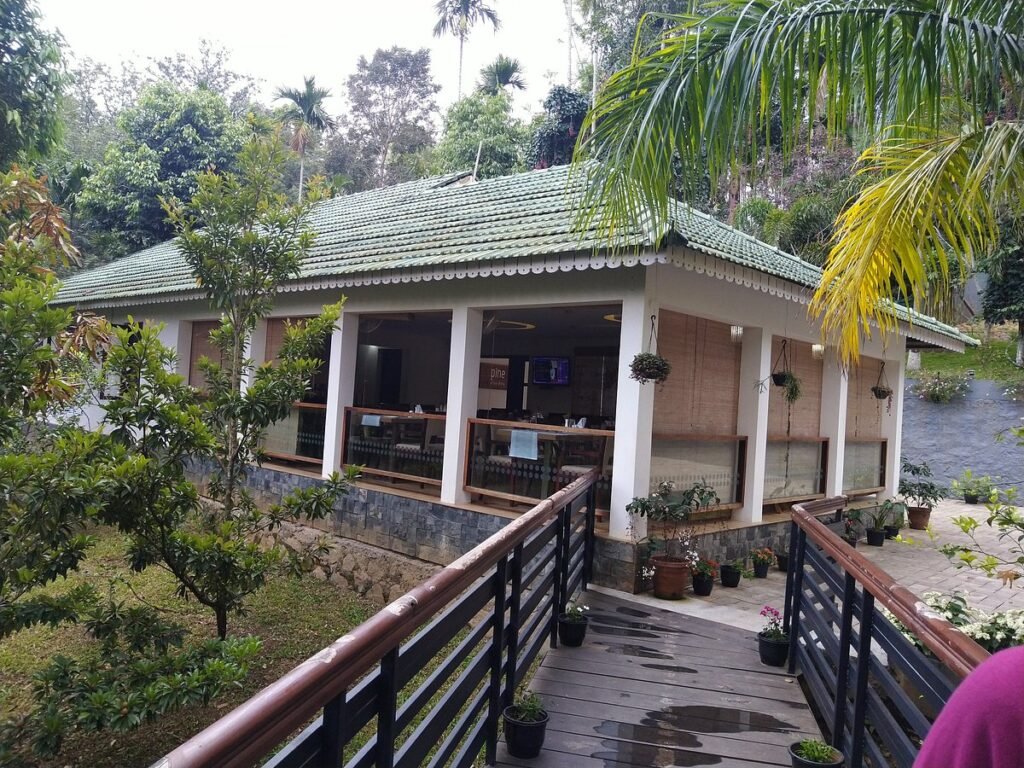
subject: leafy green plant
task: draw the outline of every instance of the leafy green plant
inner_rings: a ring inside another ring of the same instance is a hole
[[[920,398],[933,403],[948,403],[957,398],[962,397],[969,391],[969,380],[965,375],[937,373],[933,374],[924,374],[911,385],[911,393]]]
[[[713,559],[702,557],[693,568],[691,572],[694,576],[698,575],[713,579],[717,577],[719,568],[719,563]]]
[[[893,526],[900,528],[904,527],[906,518],[905,505],[893,498],[889,498],[882,502],[882,508]]]
[[[586,605],[571,602],[567,604],[564,614],[561,617],[566,621],[572,623],[585,623],[587,619],[586,613],[590,608]]]
[[[508,710],[508,715],[515,720],[522,722],[539,722],[545,719],[547,714],[544,708],[542,699],[535,693],[531,691],[525,691],[517,695],[514,702]]]
[[[651,545],[649,553],[653,555],[662,546],[668,555],[683,560],[693,568],[700,557],[693,544],[694,533],[689,524],[692,515],[719,502],[719,498],[714,488],[702,481],[696,482],[678,493],[673,482],[666,481],[659,484],[654,492],[645,497],[636,497],[625,508],[631,516],[645,518],[661,527],[661,534],[652,534],[647,537]]]
[[[655,353],[646,352],[635,355],[630,364],[630,377],[641,384],[645,384],[650,381],[661,383],[667,379],[671,371],[671,365],[666,359]]]
[[[835,762],[839,758],[839,753],[830,745],[822,741],[815,739],[806,739],[799,742],[795,751],[799,757],[807,761],[815,763],[828,764]]]
[[[987,501],[992,501],[996,490],[992,477],[987,475],[975,476],[972,470],[966,468],[959,479],[952,480],[952,488],[963,497],[974,496]]]
[[[939,549],[959,567],[978,569],[990,576],[998,577],[1011,587],[1018,578],[1024,577],[1024,517],[1016,505],[1016,489],[1011,488],[1003,494],[1003,498],[996,497],[987,504],[988,515],[984,522],[969,514],[952,518],[953,524],[968,538],[969,544],[946,543]],[[991,551],[975,534],[982,524],[998,532],[998,538],[1004,548],[998,551]]]
[[[909,506],[919,507],[931,509],[948,493],[947,489],[932,480],[933,475],[928,463],[914,464],[903,457],[901,464],[901,475],[898,490],[899,494],[906,500]]]

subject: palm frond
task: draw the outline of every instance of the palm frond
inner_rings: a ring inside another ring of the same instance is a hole
[[[327,111],[324,103],[331,94],[330,90],[316,86],[315,77],[305,77],[303,88],[278,88],[274,98],[290,102],[282,115],[283,122],[293,127],[292,148],[302,153],[311,138],[313,131],[330,132],[336,130],[337,122]]]
[[[997,215],[1000,204],[1012,200],[1024,186],[1024,122],[1001,120],[968,129],[954,135],[921,137],[922,129],[903,130],[866,151],[861,158],[862,172],[880,175],[880,180],[868,186],[838,220],[825,273],[812,302],[811,312],[821,317],[825,334],[836,342],[842,360],[851,361],[858,356],[862,337],[870,337],[875,325],[885,334],[895,329],[896,321],[892,303],[898,300],[924,307],[929,287],[942,289],[971,271],[976,259],[996,246],[999,233]]]
[[[491,24],[496,31],[500,27],[501,23],[496,10],[484,4],[483,0],[438,0],[434,6],[438,17],[432,32],[435,37],[440,37],[448,33],[463,40],[468,34],[469,29],[479,23],[484,22]]]

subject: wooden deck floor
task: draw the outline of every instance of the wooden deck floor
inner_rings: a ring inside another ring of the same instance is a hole
[[[673,766],[718,766],[722,768],[759,768],[789,765],[787,745],[809,736],[821,736],[798,682],[783,671],[760,665],[754,633],[592,592],[580,600],[590,606],[590,625],[584,647],[549,650],[530,687],[542,696],[550,717],[544,751],[537,760],[523,761],[509,756],[501,743],[498,766],[536,766],[540,768],[657,768]]]

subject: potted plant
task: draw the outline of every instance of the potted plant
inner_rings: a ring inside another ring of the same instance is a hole
[[[790,745],[789,750],[792,768],[811,768],[824,765],[841,765],[845,759],[843,753],[826,743],[816,739],[806,739]]]
[[[742,577],[744,569],[744,563],[742,559],[738,559],[730,563],[723,563],[720,567],[720,576],[723,587],[734,588],[738,587]]]
[[[787,402],[791,404],[798,400],[801,394],[800,380],[792,373],[788,348],[788,340],[783,338],[779,355],[776,359],[770,377],[774,385],[785,389],[784,396]]]
[[[659,532],[648,536],[652,553],[649,558],[653,573],[653,590],[655,596],[664,599],[682,599],[685,595],[688,576],[699,560],[699,556],[693,544],[693,532],[689,526],[690,516],[695,512],[718,503],[719,499],[713,488],[702,481],[697,482],[677,494],[671,480],[659,484],[655,492],[646,497],[635,497],[626,508],[628,513],[646,518],[660,528]]]
[[[926,462],[916,465],[904,458],[901,463],[901,476],[899,484],[899,493],[905,500],[911,529],[920,530],[927,529],[931,512],[937,502],[945,496],[946,489],[934,482],[932,472]]]
[[[890,522],[886,523],[884,527],[886,539],[894,539],[899,535],[900,531],[905,525],[905,512],[904,505],[894,499],[891,498],[884,500],[883,505],[888,511]]]
[[[765,605],[759,614],[766,619],[765,627],[758,635],[758,646],[761,663],[771,666],[780,667],[784,665],[788,657],[789,647],[789,637],[782,627],[782,619],[779,611],[770,606]]]
[[[879,504],[869,516],[872,524],[866,531],[866,536],[868,545],[878,547],[883,546],[886,535],[884,527],[888,518],[889,510],[884,504]]]
[[[844,529],[844,533],[842,537],[851,547],[856,548],[858,539],[857,527],[861,520],[861,515],[860,510],[846,510],[843,516]]]
[[[509,754],[518,758],[528,759],[537,757],[543,746],[549,717],[539,696],[531,692],[527,692],[518,696],[513,704],[503,710],[503,721],[506,744]]]
[[[700,558],[694,567],[691,575],[694,594],[700,596],[709,596],[712,592],[714,580],[718,574],[719,565],[717,561],[707,558]]]
[[[585,612],[589,610],[588,606],[569,602],[566,611],[558,616],[558,636],[561,646],[578,647],[583,643],[588,625],[588,618]]]
[[[991,501],[994,489],[993,479],[987,475],[975,477],[971,469],[965,469],[961,477],[952,481],[952,488],[961,495],[967,504],[977,504],[980,500]]]
[[[753,564],[754,576],[757,578],[766,578],[768,574],[769,569],[775,560],[775,555],[773,551],[770,547],[762,547],[752,551],[750,556]]]
[[[884,361],[881,365],[876,383],[871,389],[873,396],[879,400],[887,400],[887,412],[891,412],[893,390],[889,385],[885,373],[885,364]]]
[[[789,565],[789,557],[788,553],[776,553],[776,561],[778,569],[779,570],[784,572],[788,571]]]
[[[641,384],[645,384],[650,381],[661,383],[666,380],[671,371],[671,365],[664,357],[652,352],[646,352],[635,355],[630,364],[630,377]]]

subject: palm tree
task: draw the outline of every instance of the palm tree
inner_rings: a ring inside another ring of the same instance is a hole
[[[470,29],[479,22],[489,22],[496,31],[500,26],[500,21],[496,11],[481,0],[438,0],[435,6],[438,15],[438,19],[433,29],[434,37],[440,37],[447,33],[457,37],[459,42],[458,89],[457,97],[461,99],[464,44]]]
[[[304,160],[307,148],[316,141],[317,134],[335,131],[337,123],[326,111],[324,104],[325,100],[330,97],[330,90],[316,86],[314,77],[305,77],[303,89],[279,88],[275,94],[275,98],[290,101],[282,117],[283,124],[290,126],[292,130],[290,145],[293,150],[298,153],[300,161],[298,199],[302,201],[304,180]]]
[[[870,143],[859,162],[871,181],[839,216],[823,278],[811,306],[847,362],[859,355],[861,334],[876,325],[883,334],[895,329],[894,299],[922,302],[934,274],[942,286],[970,270],[975,258],[993,248],[998,238],[996,214],[1001,204],[1021,205],[1024,174],[1024,3],[993,0],[814,0],[716,0],[708,13],[665,16],[668,29],[651,47],[635,51],[631,63],[606,82],[580,136],[577,159],[600,158],[603,162],[586,170],[594,176],[576,225],[595,227],[605,235],[626,224],[648,226],[660,237],[674,208],[668,192],[678,184],[691,197],[709,173],[713,184],[743,163],[755,168],[765,155],[766,137],[781,126],[782,153],[789,158],[816,133],[833,142],[857,133]]]
[[[518,90],[524,90],[526,85],[523,75],[523,69],[518,59],[515,59],[499,54],[494,61],[481,69],[478,89],[493,96],[506,88],[512,88]]]

